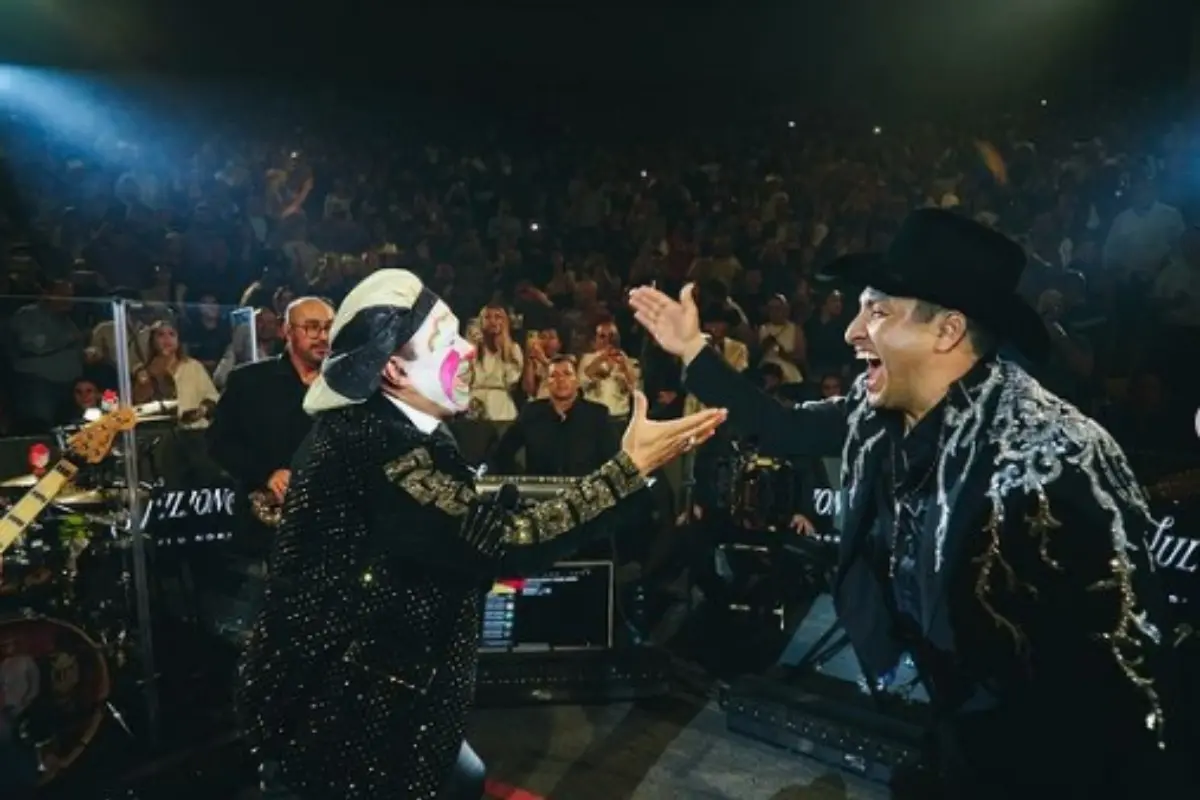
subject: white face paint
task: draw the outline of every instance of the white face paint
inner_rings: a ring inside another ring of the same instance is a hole
[[[474,347],[459,335],[459,321],[449,308],[439,299],[410,341],[412,357],[401,362],[414,389],[428,399],[446,410],[456,413],[467,410],[470,397],[470,365],[475,356]]]

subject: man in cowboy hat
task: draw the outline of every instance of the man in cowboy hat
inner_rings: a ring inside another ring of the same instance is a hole
[[[561,559],[605,529],[595,523],[645,485],[644,476],[711,435],[725,414],[716,409],[667,423],[647,422],[645,398],[639,395],[618,455],[553,499],[521,512],[478,499],[471,472],[442,421],[468,407],[468,371],[475,349],[461,337],[457,317],[410,272],[391,269],[375,272],[350,292],[332,322],[330,354],[304,400],[315,425],[296,457],[271,560],[264,607],[245,657],[238,700],[248,738],[264,762],[264,793],[307,800],[481,798],[483,766],[463,740],[467,711],[472,704],[482,594],[498,572],[532,570]]]
[[[1122,452],[1099,425],[1041,387],[1020,368],[995,354],[1006,345],[1037,361],[1048,347],[1046,327],[1015,294],[1025,258],[1019,245],[972,221],[943,210],[920,210],[908,216],[886,254],[847,257],[833,264],[829,273],[862,290],[859,311],[844,336],[867,366],[846,396],[785,408],[747,385],[706,348],[689,288],[677,302],[652,288],[636,289],[630,297],[637,318],[664,349],[686,362],[686,387],[707,404],[728,408],[733,429],[781,456],[842,456],[845,499],[839,569],[834,589],[835,605],[868,680],[885,680],[906,652],[912,656],[934,705],[933,762],[939,785],[915,796],[969,798],[1157,796],[1142,768],[1157,761],[1166,731],[1159,663],[1169,661],[1170,634],[1146,545],[1156,526]]]

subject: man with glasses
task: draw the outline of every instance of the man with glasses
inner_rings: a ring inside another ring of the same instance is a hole
[[[211,451],[215,460],[239,485],[239,500],[243,502],[242,515],[251,521],[246,531],[248,543],[256,550],[267,547],[269,532],[264,520],[247,511],[245,503],[252,493],[265,492],[267,503],[281,504],[290,479],[289,466],[293,455],[310,428],[310,419],[302,410],[303,398],[309,384],[316,378],[329,349],[329,334],[335,311],[328,302],[316,297],[302,297],[287,306],[283,331],[286,347],[281,355],[241,366],[233,371],[217,407],[209,434]]]
[[[251,622],[264,562],[273,539],[274,526],[290,482],[292,458],[311,428],[311,419],[301,407],[308,388],[318,375],[329,350],[329,335],[335,310],[327,301],[316,297],[302,297],[287,305],[282,330],[285,346],[283,353],[237,367],[230,374],[225,390],[218,402],[208,434],[210,455],[236,484],[234,549],[239,556],[232,570],[247,578],[232,610],[225,609],[226,598],[213,597],[221,606],[210,606],[203,615],[222,632]],[[230,571],[229,565],[220,564],[213,567],[220,575]]]

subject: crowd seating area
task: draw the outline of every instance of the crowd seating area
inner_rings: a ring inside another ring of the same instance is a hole
[[[663,144],[505,142],[493,135],[441,146],[411,130],[391,136],[338,126],[336,113],[299,119],[224,119],[172,139],[65,136],[40,120],[16,115],[4,121],[6,199],[0,221],[0,322],[4,326],[0,435],[38,434],[73,420],[118,383],[110,298],[132,301],[128,335],[135,400],[145,401],[173,388],[158,377],[182,360],[162,356],[171,343],[206,369],[173,390],[181,397],[215,395],[234,364],[279,353],[282,310],[295,297],[314,293],[336,302],[358,279],[382,265],[412,268],[451,303],[482,350],[473,382],[472,418],[504,424],[541,391],[547,360],[560,352],[576,356],[584,395],[623,418],[632,388],[643,387],[662,416],[686,409],[678,366],[646,342],[624,306],[629,287],[652,281],[674,290],[690,279],[698,283],[706,328],[730,363],[791,399],[839,393],[857,369],[841,334],[858,301],[813,278],[816,266],[845,252],[884,247],[905,212],[927,204],[956,209],[1020,239],[1030,255],[1025,292],[1048,326],[1063,330],[1052,361],[1038,372],[1045,385],[1097,415],[1129,449],[1196,450],[1193,417],[1200,399],[1194,370],[1180,368],[1200,342],[1199,140],[1184,109],[1140,100],[1079,114],[1038,106],[975,122],[855,130],[821,119],[779,120],[776,128],[723,126]]]

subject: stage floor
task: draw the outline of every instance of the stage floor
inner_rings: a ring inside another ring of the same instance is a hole
[[[723,712],[714,704],[682,695],[646,702],[599,707],[553,706],[477,711],[472,721],[471,742],[488,764],[490,800],[872,800],[890,797],[887,788],[726,731]],[[249,759],[240,745],[225,737],[222,745],[175,755],[142,767],[140,780],[119,790],[93,794],[84,790],[56,796],[74,800],[255,800],[259,797]],[[1179,793],[1180,799],[1196,794]]]
[[[726,730],[723,712],[714,703],[686,697],[668,697],[652,701],[601,707],[566,706],[478,711],[472,721],[472,743],[486,761],[498,790],[507,786],[523,788],[529,795],[512,794],[513,799],[582,800],[800,800],[888,798],[887,788],[830,769],[817,762],[764,745]]]
[[[471,724],[471,742],[489,766],[489,797],[493,800],[804,800],[863,800],[889,797],[886,788],[726,731],[723,712],[714,703],[687,696],[674,696],[636,703],[605,706],[549,706],[476,711]],[[142,767],[133,786],[99,795],[99,800],[254,800],[259,797],[249,759],[240,745],[225,737],[214,746],[175,755]],[[70,794],[70,800],[84,800],[85,794]]]

